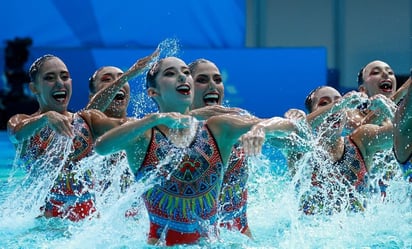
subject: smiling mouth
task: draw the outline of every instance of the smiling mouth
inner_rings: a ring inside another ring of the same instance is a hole
[[[190,94],[190,90],[191,90],[190,86],[186,84],[182,85],[181,85],[176,88],[176,89],[180,94],[184,95],[188,95]]]
[[[335,129],[340,127],[341,125],[342,118],[341,115],[337,114],[336,114],[329,116],[326,120],[326,122],[330,125],[328,126]]]
[[[379,87],[382,91],[387,92],[391,92],[392,90],[392,83],[387,81],[383,82],[382,82]]]
[[[219,94],[215,93],[210,93],[206,95],[205,95],[203,99],[206,105],[210,106],[213,105],[217,105],[219,102]]]
[[[52,95],[55,100],[59,102],[64,102],[67,96],[67,93],[64,91],[56,91],[58,92],[54,92]]]
[[[117,93],[114,98],[114,100],[116,100],[120,101],[125,99],[126,98],[126,94],[122,91],[121,91],[117,92]]]

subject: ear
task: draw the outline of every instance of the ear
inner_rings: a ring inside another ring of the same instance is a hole
[[[148,88],[147,92],[150,98],[151,97],[159,96],[159,95],[156,89],[152,87]]]
[[[35,82],[30,82],[29,85],[29,87],[32,93],[36,95],[38,92],[38,91],[34,83]]]

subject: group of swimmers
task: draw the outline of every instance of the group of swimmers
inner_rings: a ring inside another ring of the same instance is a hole
[[[11,141],[22,148],[19,156],[28,169],[39,168],[46,162],[59,173],[41,209],[44,217],[58,217],[78,221],[97,213],[95,202],[97,187],[103,189],[115,181],[120,181],[124,189],[135,181],[148,183],[142,196],[149,218],[148,243],[170,245],[197,243],[200,239],[219,234],[219,227],[236,230],[253,239],[247,216],[248,157],[260,154],[263,143],[267,143],[279,149],[285,157],[292,177],[305,165],[310,166],[311,190],[302,194],[300,208],[304,214],[332,213],[344,210],[363,210],[365,205],[357,194],[368,190],[369,176],[377,170],[373,158],[380,152],[395,151],[393,155],[401,164],[384,168],[382,172],[402,172],[411,179],[411,101],[410,78],[397,92],[396,79],[392,70],[384,61],[373,61],[361,69],[359,80],[359,91],[341,95],[336,89],[326,86],[319,87],[310,93],[306,100],[308,114],[302,110],[290,109],[284,117],[258,118],[242,109],[222,106],[224,87],[219,68],[210,60],[200,59],[188,64],[176,57],[159,58],[159,51],[139,60],[126,72],[112,65],[100,68],[89,78],[90,100],[85,109],[74,113],[67,110],[72,93],[72,82],[69,71],[61,59],[53,55],[45,55],[37,59],[30,68],[30,88],[39,103],[39,110],[31,115],[17,114],[8,121],[8,133]],[[143,118],[126,117],[130,98],[129,80],[146,71],[146,92],[157,104],[158,112],[146,114]],[[94,167],[114,167],[125,157],[128,165],[121,179],[110,179],[102,184],[89,167],[85,168],[82,162],[95,153],[107,157],[104,165],[94,165]],[[314,147],[320,146],[325,153],[321,156],[329,163],[328,169],[314,157]],[[69,152],[59,151],[49,154],[56,142],[70,144]],[[51,156],[58,160],[43,160]],[[331,190],[340,185],[338,192]]]

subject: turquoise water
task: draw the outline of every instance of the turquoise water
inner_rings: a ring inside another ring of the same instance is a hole
[[[182,246],[178,248],[412,248],[412,211],[410,185],[400,179],[392,182],[388,188],[388,199],[383,203],[379,195],[371,197],[364,213],[348,213],[344,212],[331,216],[304,216],[298,209],[295,185],[286,173],[284,162],[275,155],[251,159],[248,207],[249,224],[254,237],[253,241],[236,232],[222,230],[219,238],[212,238],[194,246]],[[42,188],[45,177],[28,180],[22,170],[13,163],[15,152],[5,133],[0,131],[0,221],[0,248],[156,248],[145,244],[148,226],[148,218],[138,198],[145,187],[137,183],[126,193],[120,197],[114,190],[99,196],[98,206],[100,211],[100,217],[76,223],[58,219],[37,218],[39,206],[42,202],[41,193],[48,191]],[[133,218],[125,218],[124,213],[133,205],[138,207],[138,215]],[[265,149],[264,154],[269,155],[271,150]],[[86,166],[95,165],[92,160]]]

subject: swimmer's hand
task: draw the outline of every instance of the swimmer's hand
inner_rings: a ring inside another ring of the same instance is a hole
[[[150,67],[152,61],[155,61],[158,56],[159,56],[160,52],[159,48],[158,48],[150,55],[140,59],[135,63],[121,76],[122,80],[127,81],[132,78],[136,76],[141,73],[143,73],[145,69]]]
[[[344,95],[340,101],[339,105],[345,108],[353,109],[356,108],[364,103],[368,101],[367,96],[366,94],[360,92],[354,91],[350,91]]]
[[[243,148],[244,150],[245,155],[250,156],[256,156],[260,154],[261,154],[263,145],[265,140],[265,130],[263,126],[260,125],[256,125],[252,127],[250,131],[241,136],[240,140]]]
[[[64,136],[72,138],[74,137],[72,122],[73,121],[71,117],[68,117],[64,115],[54,111],[49,111],[45,113],[44,113],[42,118],[46,119],[47,125],[53,130],[57,133]]]
[[[160,113],[156,114],[157,118],[157,123],[160,125],[164,125],[172,129],[181,129],[190,127],[194,122],[195,119],[191,116],[190,115],[186,115],[176,112],[170,112],[166,113]]]
[[[299,109],[297,109],[291,108],[293,109],[289,109],[284,115],[284,117],[290,119],[295,120],[299,120],[306,119],[306,113],[303,111]]]
[[[395,103],[392,100],[381,94],[377,94],[370,98],[370,104],[369,109],[384,116],[389,119],[392,120],[397,107]]]
[[[212,106],[207,106],[200,108],[195,109],[190,111],[189,113],[190,115],[195,117],[198,119],[205,120],[211,117],[219,115],[231,114],[236,115],[245,115],[252,116],[244,110],[240,108],[232,107],[226,107],[219,105],[214,105]]]

